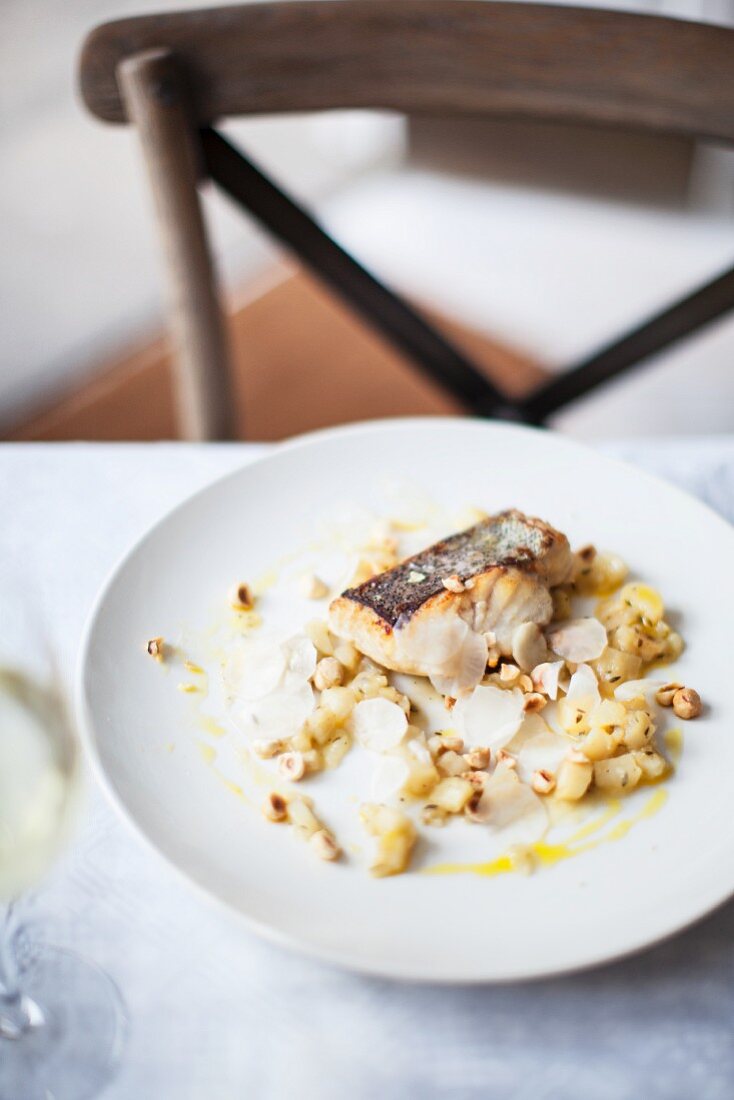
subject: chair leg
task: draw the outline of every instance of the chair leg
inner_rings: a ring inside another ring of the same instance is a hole
[[[118,77],[129,120],[137,126],[148,174],[165,258],[171,330],[176,352],[176,396],[181,436],[193,440],[232,438],[234,405],[230,395],[229,351],[222,313],[218,302],[213,269],[197,186],[200,163],[197,130],[189,113],[184,82],[170,50],[146,50],[122,61],[118,69]]]

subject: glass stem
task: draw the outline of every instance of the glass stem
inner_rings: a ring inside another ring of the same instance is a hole
[[[13,942],[15,927],[16,903],[12,901],[6,906],[6,911],[0,927],[0,1039],[16,1039],[33,1027],[39,1026],[43,1021],[43,1013],[38,1005],[22,993],[20,986],[18,968]]]

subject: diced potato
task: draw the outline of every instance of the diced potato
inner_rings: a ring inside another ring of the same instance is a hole
[[[367,669],[360,672],[352,681],[350,685],[350,689],[355,695],[358,700],[370,698],[377,696],[382,690],[388,686],[388,681],[386,676],[375,669]]]
[[[589,715],[589,721],[592,728],[596,727],[608,731],[624,722],[627,715],[627,711],[622,703],[614,700],[607,699],[600,702]]]
[[[472,783],[457,776],[451,776],[441,780],[431,793],[431,802],[441,809],[453,814],[461,813],[464,807],[476,791]]]
[[[332,712],[339,724],[345,722],[353,710],[355,703],[354,693],[347,687],[333,687],[321,692],[320,706]]]
[[[321,655],[330,656],[334,656],[334,640],[329,631],[325,620],[311,620],[304,626],[304,631]]]
[[[303,753],[303,759],[306,770],[309,773],[320,772],[323,768],[323,757],[319,749],[310,749]]]
[[[623,731],[622,742],[629,750],[638,750],[643,749],[651,743],[655,730],[651,715],[643,708],[628,711],[622,727]]]
[[[602,682],[615,686],[620,683],[639,678],[642,670],[642,661],[635,654],[625,653],[609,645],[596,661],[590,662],[596,671],[598,679]]]
[[[338,639],[334,649],[334,655],[341,664],[351,672],[356,671],[361,659],[361,655],[354,645],[350,642]]]
[[[661,596],[657,591],[648,585],[637,583],[632,583],[624,586],[618,597],[632,606],[639,614],[641,618],[652,624],[656,624],[663,618],[664,606]]]
[[[428,796],[440,779],[439,774],[434,765],[415,759],[411,759],[409,775],[403,787],[403,793],[418,798]]]
[[[587,732],[590,728],[589,717],[587,711],[572,700],[562,699],[558,703],[558,719],[563,729],[568,733],[577,736]]]
[[[411,825],[412,833],[402,829],[385,834],[378,838],[377,849],[374,860],[370,866],[371,873],[376,877],[385,877],[401,873],[407,869],[416,839],[415,831]]]
[[[673,661],[678,659],[682,653],[684,648],[684,642],[681,636],[677,632],[671,631],[665,640],[665,647],[663,655],[666,660]]]
[[[467,771],[468,766],[463,756],[453,750],[449,750],[441,754],[437,760],[437,766],[438,770],[442,775],[451,776],[458,776]]]
[[[623,625],[632,625],[639,622],[639,612],[627,601],[621,599],[621,593],[611,598],[601,601],[596,608],[596,617],[601,621],[608,631],[612,631]]]
[[[341,733],[325,745],[322,751],[324,766],[329,769],[336,768],[351,747],[351,739],[345,731]]]
[[[594,779],[597,787],[601,789],[628,790],[636,786],[642,777],[642,771],[632,752],[613,758],[613,759],[598,761],[594,765]]]
[[[653,751],[635,751],[633,755],[635,762],[641,770],[643,778],[652,781],[659,779],[667,772],[669,765],[662,755]]]
[[[300,731],[291,737],[289,744],[291,750],[303,753],[309,751],[313,746],[310,730],[309,726],[304,726]]]
[[[383,877],[400,873],[407,868],[417,836],[413,823],[406,815],[395,809],[383,805],[367,804],[361,808],[360,815],[363,824],[369,833],[377,838],[377,848],[374,860],[370,867],[371,873],[377,877]]]
[[[579,746],[584,755],[593,761],[605,759],[612,756],[617,748],[618,742],[612,733],[599,727],[595,727],[585,736]]]
[[[318,706],[307,720],[306,727],[314,741],[319,745],[325,745],[332,737],[340,725],[338,715],[332,710],[324,706]]]
[[[398,810],[383,804],[375,803],[365,803],[360,808],[360,819],[367,832],[371,835],[376,836],[390,831],[398,827],[406,815]]]
[[[288,804],[288,816],[296,834],[303,839],[307,840],[322,827],[321,823],[313,812],[307,800],[302,797],[295,797]]]
[[[649,636],[642,627],[635,625],[624,625],[619,627],[614,631],[613,638],[616,647],[622,651],[636,656],[643,662],[648,663],[660,657],[666,651],[666,640],[657,639]]]
[[[556,797],[563,800],[578,800],[585,794],[592,780],[595,765],[590,762],[585,763],[568,760],[564,760],[561,764],[556,775]]]
[[[578,574],[575,584],[577,590],[580,594],[606,596],[616,591],[626,578],[628,572],[628,568],[625,563],[618,555],[607,553],[598,553],[587,568]]]

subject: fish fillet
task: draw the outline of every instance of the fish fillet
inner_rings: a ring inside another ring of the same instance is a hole
[[[447,693],[471,689],[481,678],[487,666],[488,640],[504,655],[511,655],[514,631],[524,623],[548,624],[552,614],[551,588],[568,580],[572,569],[572,557],[567,537],[544,522],[512,509],[489,518],[463,532],[452,535],[359,586],[345,591],[329,607],[329,626],[336,635],[349,640],[365,655],[395,671],[430,677],[437,687]],[[443,580],[455,576],[467,588],[457,592],[446,589]]]

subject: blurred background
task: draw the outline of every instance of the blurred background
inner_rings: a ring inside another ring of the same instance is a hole
[[[374,271],[422,307],[510,388],[523,388],[575,359],[731,264],[734,258],[734,152],[706,142],[547,123],[400,117],[383,113],[351,111],[233,121],[222,128]],[[2,0],[3,32],[0,48],[1,143],[0,216],[3,250],[0,326],[0,437],[14,439],[148,439],[176,437],[159,247],[136,135],[127,127],[103,125],[86,114],[76,91],[77,56],[86,31],[102,20],[151,11],[207,6],[199,0]],[[220,279],[224,287],[236,362],[240,429],[250,439],[272,439],[323,425],[372,416],[451,411],[456,405],[397,356],[214,190],[206,189],[206,210]],[[581,438],[712,433],[734,430],[734,314],[557,415],[554,425]],[[734,0],[669,0],[603,6],[734,25]]]

